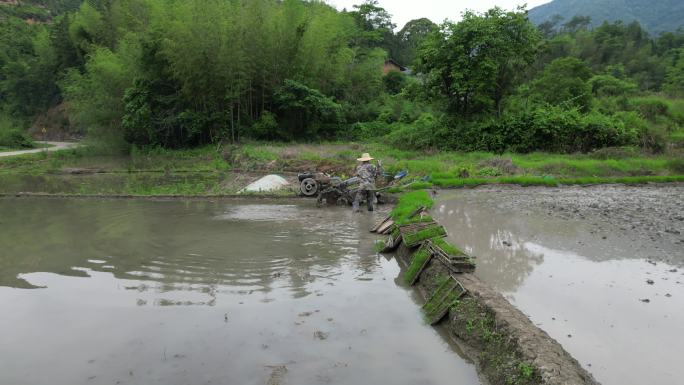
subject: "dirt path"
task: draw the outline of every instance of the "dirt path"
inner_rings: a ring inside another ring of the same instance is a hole
[[[50,152],[69,149],[79,146],[79,143],[75,142],[55,142],[49,141],[45,142],[41,141],[36,142],[39,148],[27,150],[12,151],[6,152],[0,152],[0,157],[6,157],[38,153],[44,151]],[[52,147],[42,148],[40,147],[46,143]]]

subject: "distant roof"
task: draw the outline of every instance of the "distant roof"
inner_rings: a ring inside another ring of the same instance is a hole
[[[408,70],[408,68],[401,65],[394,60],[392,59],[387,59],[385,62],[386,66],[388,64],[392,64],[398,67],[399,67],[400,71],[403,71],[401,72]]]

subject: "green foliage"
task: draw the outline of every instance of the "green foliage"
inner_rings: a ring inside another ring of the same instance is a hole
[[[500,120],[492,119],[466,125],[462,132],[456,135],[458,142],[453,144],[465,150],[491,151],[499,153],[506,151],[520,152],[524,153],[538,150],[563,153],[584,152],[603,147],[636,144],[638,136],[633,127],[625,127],[624,121],[595,112],[584,114],[577,110],[567,110],[561,107],[548,106],[512,114],[506,114]]]
[[[684,97],[684,48],[670,50],[668,57],[668,65],[666,70],[664,90],[673,96]]]
[[[406,75],[396,71],[389,71],[383,78],[383,82],[385,89],[389,94],[394,95],[399,93],[403,88],[406,81]]]
[[[462,16],[462,21],[457,23],[445,22],[440,29],[429,36],[419,50],[419,70],[425,74],[427,84],[445,99],[451,112],[463,117],[500,110],[504,98],[510,94],[520,79],[519,74],[534,61],[540,34],[528,20],[524,11],[506,12],[497,7],[480,15],[467,11]]]
[[[400,149],[426,149],[443,147],[445,143],[442,138],[448,134],[448,128],[443,120],[436,117],[430,113],[423,113],[416,121],[410,124],[400,124],[391,132],[386,137],[387,142]]]
[[[132,81],[131,77],[134,76],[134,71],[124,57],[106,48],[98,48],[92,52],[86,65],[86,72],[82,73],[76,69],[70,69],[61,83],[62,89],[70,103],[72,114],[71,116],[75,123],[92,131],[118,130],[121,124],[121,120],[124,113],[124,107],[123,96]],[[121,46],[120,51],[126,51],[129,46]]]
[[[518,368],[520,372],[520,376],[524,379],[531,379],[534,375],[534,367],[529,363],[525,362],[521,362],[518,366]]]
[[[34,146],[33,140],[11,119],[8,116],[0,115],[0,148],[13,149],[22,149],[35,147]]]
[[[273,139],[274,133],[278,133],[279,127],[275,114],[268,111],[264,111],[260,116],[256,122],[252,126],[248,135],[256,139]]]
[[[282,133],[282,139],[290,139],[311,137],[332,136],[335,130],[342,120],[341,106],[330,98],[325,96],[319,91],[292,80],[285,80],[284,85],[275,93],[275,102],[278,112],[282,117],[288,130]],[[327,128],[330,132],[326,133]]]
[[[581,60],[571,57],[555,59],[544,70],[542,75],[534,84],[534,90],[544,102],[569,108],[576,108],[583,112],[587,112],[591,108],[592,98],[591,87],[588,81],[592,77],[591,69]]]
[[[617,78],[609,74],[605,74],[601,75],[596,75],[591,78],[588,83],[592,93],[596,96],[602,97],[605,96],[623,96],[633,94],[638,88],[637,84],[629,80],[625,80]]]
[[[630,107],[639,112],[641,116],[651,122],[656,122],[660,116],[667,116],[668,112],[668,104],[663,99],[656,97],[642,97],[638,98],[630,99]]]
[[[67,112],[70,129],[142,147],[184,148],[222,142],[238,143],[247,139],[270,140],[338,140],[387,141],[395,150],[532,151],[584,152],[607,146],[638,145],[654,154],[678,146],[684,121],[684,102],[673,98],[684,97],[684,32],[671,32],[652,39],[638,23],[604,23],[590,30],[587,17],[574,17],[566,21],[555,20],[538,30],[527,20],[524,9],[508,12],[496,8],[481,14],[466,12],[460,22],[446,22],[439,27],[426,19],[411,20],[397,34],[390,14],[374,0],[365,1],[350,12],[340,12],[322,2],[297,0],[172,1],[158,0],[26,0],[17,5],[0,5],[0,113],[9,116],[22,129],[47,120],[51,107]],[[384,77],[381,68],[388,57],[410,67],[417,77],[392,72]],[[499,170],[479,167],[468,170],[468,176],[498,177]],[[414,159],[410,166],[424,170],[442,167]],[[45,22],[27,24],[26,17]]]
[[[409,66],[413,64],[417,56],[418,50],[429,34],[439,29],[439,26],[426,18],[422,18],[409,21],[396,35],[396,39],[399,43],[395,49],[391,50],[392,57],[400,63],[404,65]]]

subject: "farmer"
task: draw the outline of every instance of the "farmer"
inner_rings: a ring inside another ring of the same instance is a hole
[[[375,158],[371,157],[369,153],[364,153],[361,158],[356,159],[361,162],[356,171],[356,175],[360,180],[360,185],[355,197],[353,204],[353,209],[356,213],[360,211],[359,207],[362,200],[365,198],[367,202],[368,211],[374,211],[373,205],[375,199],[374,195],[375,191],[375,180],[377,171],[375,166],[369,162]]]

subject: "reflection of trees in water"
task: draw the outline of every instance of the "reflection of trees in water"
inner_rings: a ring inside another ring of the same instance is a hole
[[[477,258],[477,265],[476,274],[500,291],[515,291],[533,270],[535,266],[543,263],[543,256],[532,253],[524,248],[525,239],[520,236],[520,229],[527,224],[513,216],[492,210],[488,205],[483,202],[456,199],[444,203],[437,209],[437,218],[447,229],[451,240],[460,247]]]
[[[372,273],[378,266],[357,255],[373,255],[371,243],[367,252],[360,248],[360,239],[367,236],[351,218],[336,218],[337,213],[320,210],[303,209],[303,218],[285,221],[214,220],[215,212],[226,208],[224,203],[198,202],[171,202],[84,200],[3,200],[0,204],[2,230],[0,234],[0,286],[31,287],[29,283],[17,278],[17,274],[41,271],[70,276],[87,276],[86,272],[72,269],[76,266],[111,273],[117,278],[138,281],[139,285],[129,285],[128,289],[158,293],[158,304],[171,305],[189,303],[172,297],[177,291],[201,293],[207,299],[192,303],[212,305],[218,292],[225,291],[242,294],[267,294],[275,288],[287,288],[297,297],[310,295],[314,283],[332,281],[344,269],[357,269],[364,273]],[[106,263],[92,263],[87,260],[102,260]]]

